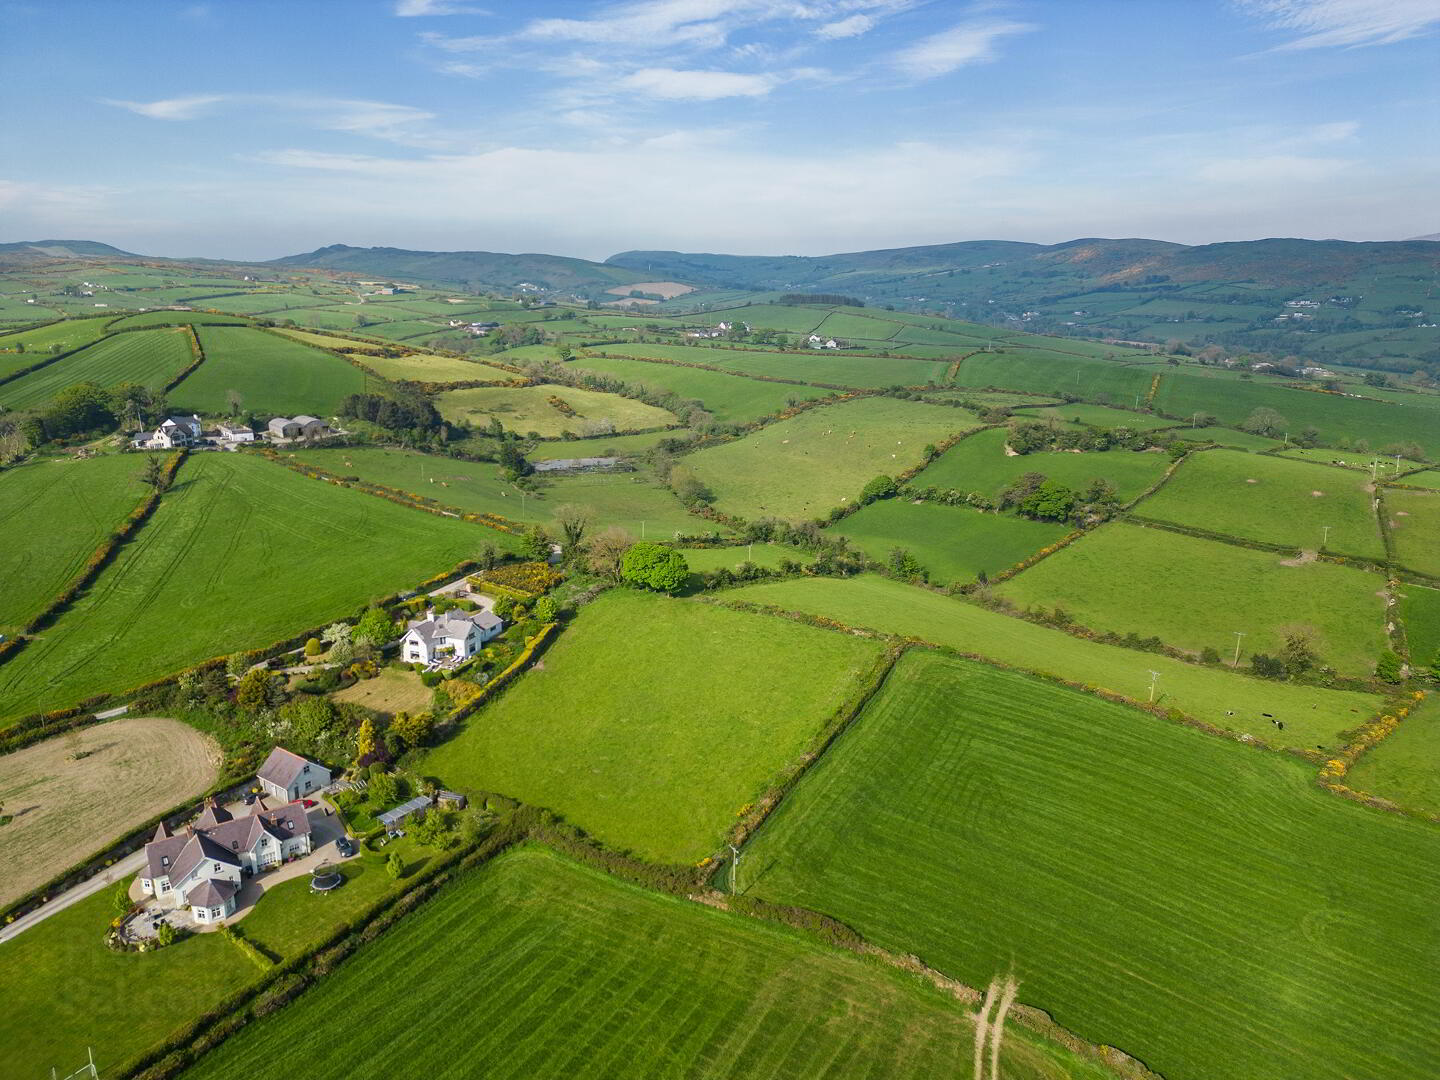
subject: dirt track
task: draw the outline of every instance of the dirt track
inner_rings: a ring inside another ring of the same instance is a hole
[[[0,801],[13,820],[0,828],[0,904],[11,901],[155,815],[208,788],[216,779],[221,759],[219,748],[208,737],[180,722],[166,719],[126,718],[86,728],[74,736],[60,736],[0,758]],[[70,756],[77,748],[84,756],[78,762]]]

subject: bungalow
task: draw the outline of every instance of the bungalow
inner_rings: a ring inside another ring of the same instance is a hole
[[[276,798],[291,802],[301,799],[328,786],[331,781],[331,773],[327,768],[277,746],[272,751],[257,773],[257,781],[266,792]]]
[[[482,645],[501,633],[504,628],[504,621],[488,611],[470,615],[454,610],[440,615],[428,611],[425,619],[410,622],[401,641],[401,657],[407,663],[421,663],[427,666],[452,665],[463,661],[474,655]]]
[[[140,880],[143,892],[177,908],[189,907],[196,922],[209,924],[234,914],[243,878],[280,865],[288,859],[313,851],[311,825],[303,805],[296,801],[272,810],[260,799],[248,815],[236,817],[209,799],[196,822],[181,833],[172,835],[163,822],[144,849],[146,861]]]

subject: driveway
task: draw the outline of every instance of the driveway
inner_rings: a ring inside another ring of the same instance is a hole
[[[0,929],[0,943],[10,940],[53,915],[99,892],[109,888],[129,875],[137,873],[144,865],[145,857],[142,849],[117,861],[101,873],[58,895],[45,904]]]

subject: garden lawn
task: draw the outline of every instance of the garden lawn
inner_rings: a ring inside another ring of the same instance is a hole
[[[842,520],[830,530],[844,536],[873,560],[885,562],[896,547],[910,551],[929,573],[931,584],[973,581],[979,573],[994,575],[1062,538],[1069,531],[1065,525],[1031,520],[1011,514],[984,513],[968,507],[914,502],[900,497],[876,501]]]
[[[525,435],[533,432],[541,437],[557,437],[567,432],[580,435],[608,422],[616,431],[639,430],[676,425],[679,420],[669,411],[616,395],[551,384],[523,387],[484,387],[448,391],[435,398],[436,406],[444,417],[452,422],[487,427],[492,417],[498,418],[507,431]],[[551,397],[559,398],[573,410],[573,416],[557,408],[549,401]]]
[[[1148,697],[1149,670],[1159,671],[1157,702],[1224,729],[1250,734],[1276,746],[1314,747],[1318,743],[1339,743],[1339,734],[1377,715],[1382,699],[1375,695],[1279,683],[1086,640],[956,599],[869,574],[853,579],[811,578],[755,585],[723,594],[726,598],[822,616],[848,624],[916,638],[1079,684],[1099,687],[1142,701]],[[1287,724],[1282,732],[1260,714],[1270,713]]]
[[[1440,995],[1440,914],[1432,900],[1440,884],[1440,831],[1427,824],[1348,803],[1311,784],[1312,767],[1285,755],[1265,754],[1024,676],[919,650],[906,656],[858,721],[801,781],[746,848],[741,888],[768,899],[822,910],[887,948],[907,953],[974,985],[1012,969],[1020,981],[1020,997],[1087,1039],[1124,1048],[1170,1080],[1345,1080],[1414,1080],[1440,1062],[1440,1029],[1419,1003]]]
[[[475,554],[482,544],[514,544],[507,534],[403,507],[350,489],[315,481],[259,458],[235,454],[203,454],[188,459],[155,514],[86,591],[58,620],[0,667],[0,718],[65,707],[96,693],[121,691],[217,655],[256,648],[357,611],[373,598],[408,587]]]
[[[233,390],[239,394],[243,409],[259,416],[307,414],[323,417],[334,416],[344,396],[364,391],[364,374],[343,359],[275,333],[249,327],[203,326],[196,329],[207,359],[169,395],[176,407],[219,415],[229,411],[228,394]]]
[[[390,716],[402,711],[414,714],[431,711],[434,692],[431,688],[424,686],[418,674],[409,668],[383,667],[374,678],[360,679],[353,684],[330,695],[335,701],[357,704]]]
[[[688,863],[713,853],[740,810],[806,747],[879,656],[877,643],[703,603],[619,591],[587,605],[535,668],[501,698],[470,717],[458,735],[425,755],[419,768],[453,789],[499,793],[553,809],[608,844],[663,862]]]
[[[1353,789],[1380,796],[1407,808],[1440,816],[1440,696],[1432,692],[1430,697],[1412,710],[1395,731],[1377,746],[1366,753],[1350,768],[1344,782]]]
[[[7,1075],[19,1078],[70,1074],[85,1062],[86,1047],[93,1047],[102,1076],[118,1076],[118,1066],[185,1026],[233,992],[260,976],[254,965],[218,934],[207,934],[150,954],[119,954],[106,949],[102,940],[112,917],[112,890],[106,889],[50,917],[0,947],[0,991],[7,1005],[0,1012],[0,1057]]]
[[[136,456],[107,455],[90,459],[42,459],[0,472],[0,583],[0,631],[14,634],[49,603],[77,575],[96,548],[142,500],[149,490],[137,481],[143,460]]]
[[[766,427],[733,442],[701,450],[684,458],[697,477],[715,493],[718,510],[746,517],[816,518],[858,497],[865,484],[879,474],[894,475],[923,462],[925,447],[977,426],[973,414],[962,409],[918,403],[886,397],[867,397],[813,409]]]
[[[111,335],[75,353],[0,387],[0,403],[10,409],[23,409],[43,405],[66,387],[84,382],[92,382],[104,388],[111,388],[124,383],[138,383],[154,389],[161,388],[192,362],[193,356],[187,331],[178,329],[158,329]]]
[[[1325,551],[1384,561],[1384,546],[1372,505],[1369,474],[1268,455],[1252,455],[1226,449],[1192,453],[1156,493],[1135,507],[1138,516],[1172,522],[1240,538],[1318,552],[1330,526]]]
[[[1244,632],[1242,655],[1281,653],[1287,634],[1306,633],[1319,660],[1346,675],[1369,676],[1380,652],[1386,649],[1384,579],[1376,574],[1327,562],[1290,560],[1277,553],[1244,548],[1164,530],[1118,522],[1099,528],[1000,585],[997,594],[1022,608],[1063,609],[1078,623],[1093,630],[1161,637],[1164,642],[1196,654],[1208,646],[1228,659],[1236,642],[1235,631]]]
[[[1404,623],[1408,647],[1413,663],[1440,669],[1440,589],[1425,587],[1404,581],[1399,588],[1401,618]]]
[[[1391,488],[1384,491],[1383,504],[1395,549],[1396,559],[1400,565],[1440,579],[1440,492],[1422,492]]]
[[[1170,462],[1163,453],[1120,450],[1080,453],[1045,451],[1009,457],[1005,452],[1008,431],[1001,427],[978,432],[952,447],[909,482],[914,487],[977,493],[991,499],[1018,477],[1027,473],[1040,473],[1075,490],[1083,489],[1098,478],[1113,484],[1122,501],[1132,500],[1162,477]]]
[[[583,357],[573,362],[575,368],[657,391],[675,393],[682,398],[698,400],[720,423],[747,423],[759,417],[781,412],[791,403],[823,396],[828,392],[817,388],[771,382],[674,365],[608,356],[604,357]]]
[[[794,931],[649,892],[537,848],[525,846],[461,878],[286,1009],[245,1028],[182,1075],[189,1080],[245,1075],[256,1080],[290,1078],[287,1049],[303,1043],[310,1055],[305,1074],[315,1080],[350,1080],[357,1075],[438,1076],[484,1075],[492,1078],[735,1077],[923,1078],[968,1075],[973,1031],[964,1005],[896,970],[820,945]],[[1010,1026],[1001,1063],[1007,1080],[1102,1080],[1110,1074]]]

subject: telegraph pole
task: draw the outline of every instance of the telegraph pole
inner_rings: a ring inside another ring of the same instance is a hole
[[[1235,648],[1234,657],[1232,664],[1232,668],[1238,668],[1238,661],[1240,653],[1241,643],[1241,639],[1247,635],[1243,632],[1234,632],[1237,639]]]
[[[1149,689],[1149,700],[1152,704],[1155,699],[1156,687],[1160,673],[1152,670],[1148,673],[1152,676]]]
[[[731,894],[734,895],[737,891],[737,881],[738,867],[741,857],[741,851],[735,844],[729,844],[732,855],[730,879],[731,889]]]
[[[1322,551],[1325,550],[1328,545],[1328,533],[1332,527],[1328,525],[1323,526]]]

